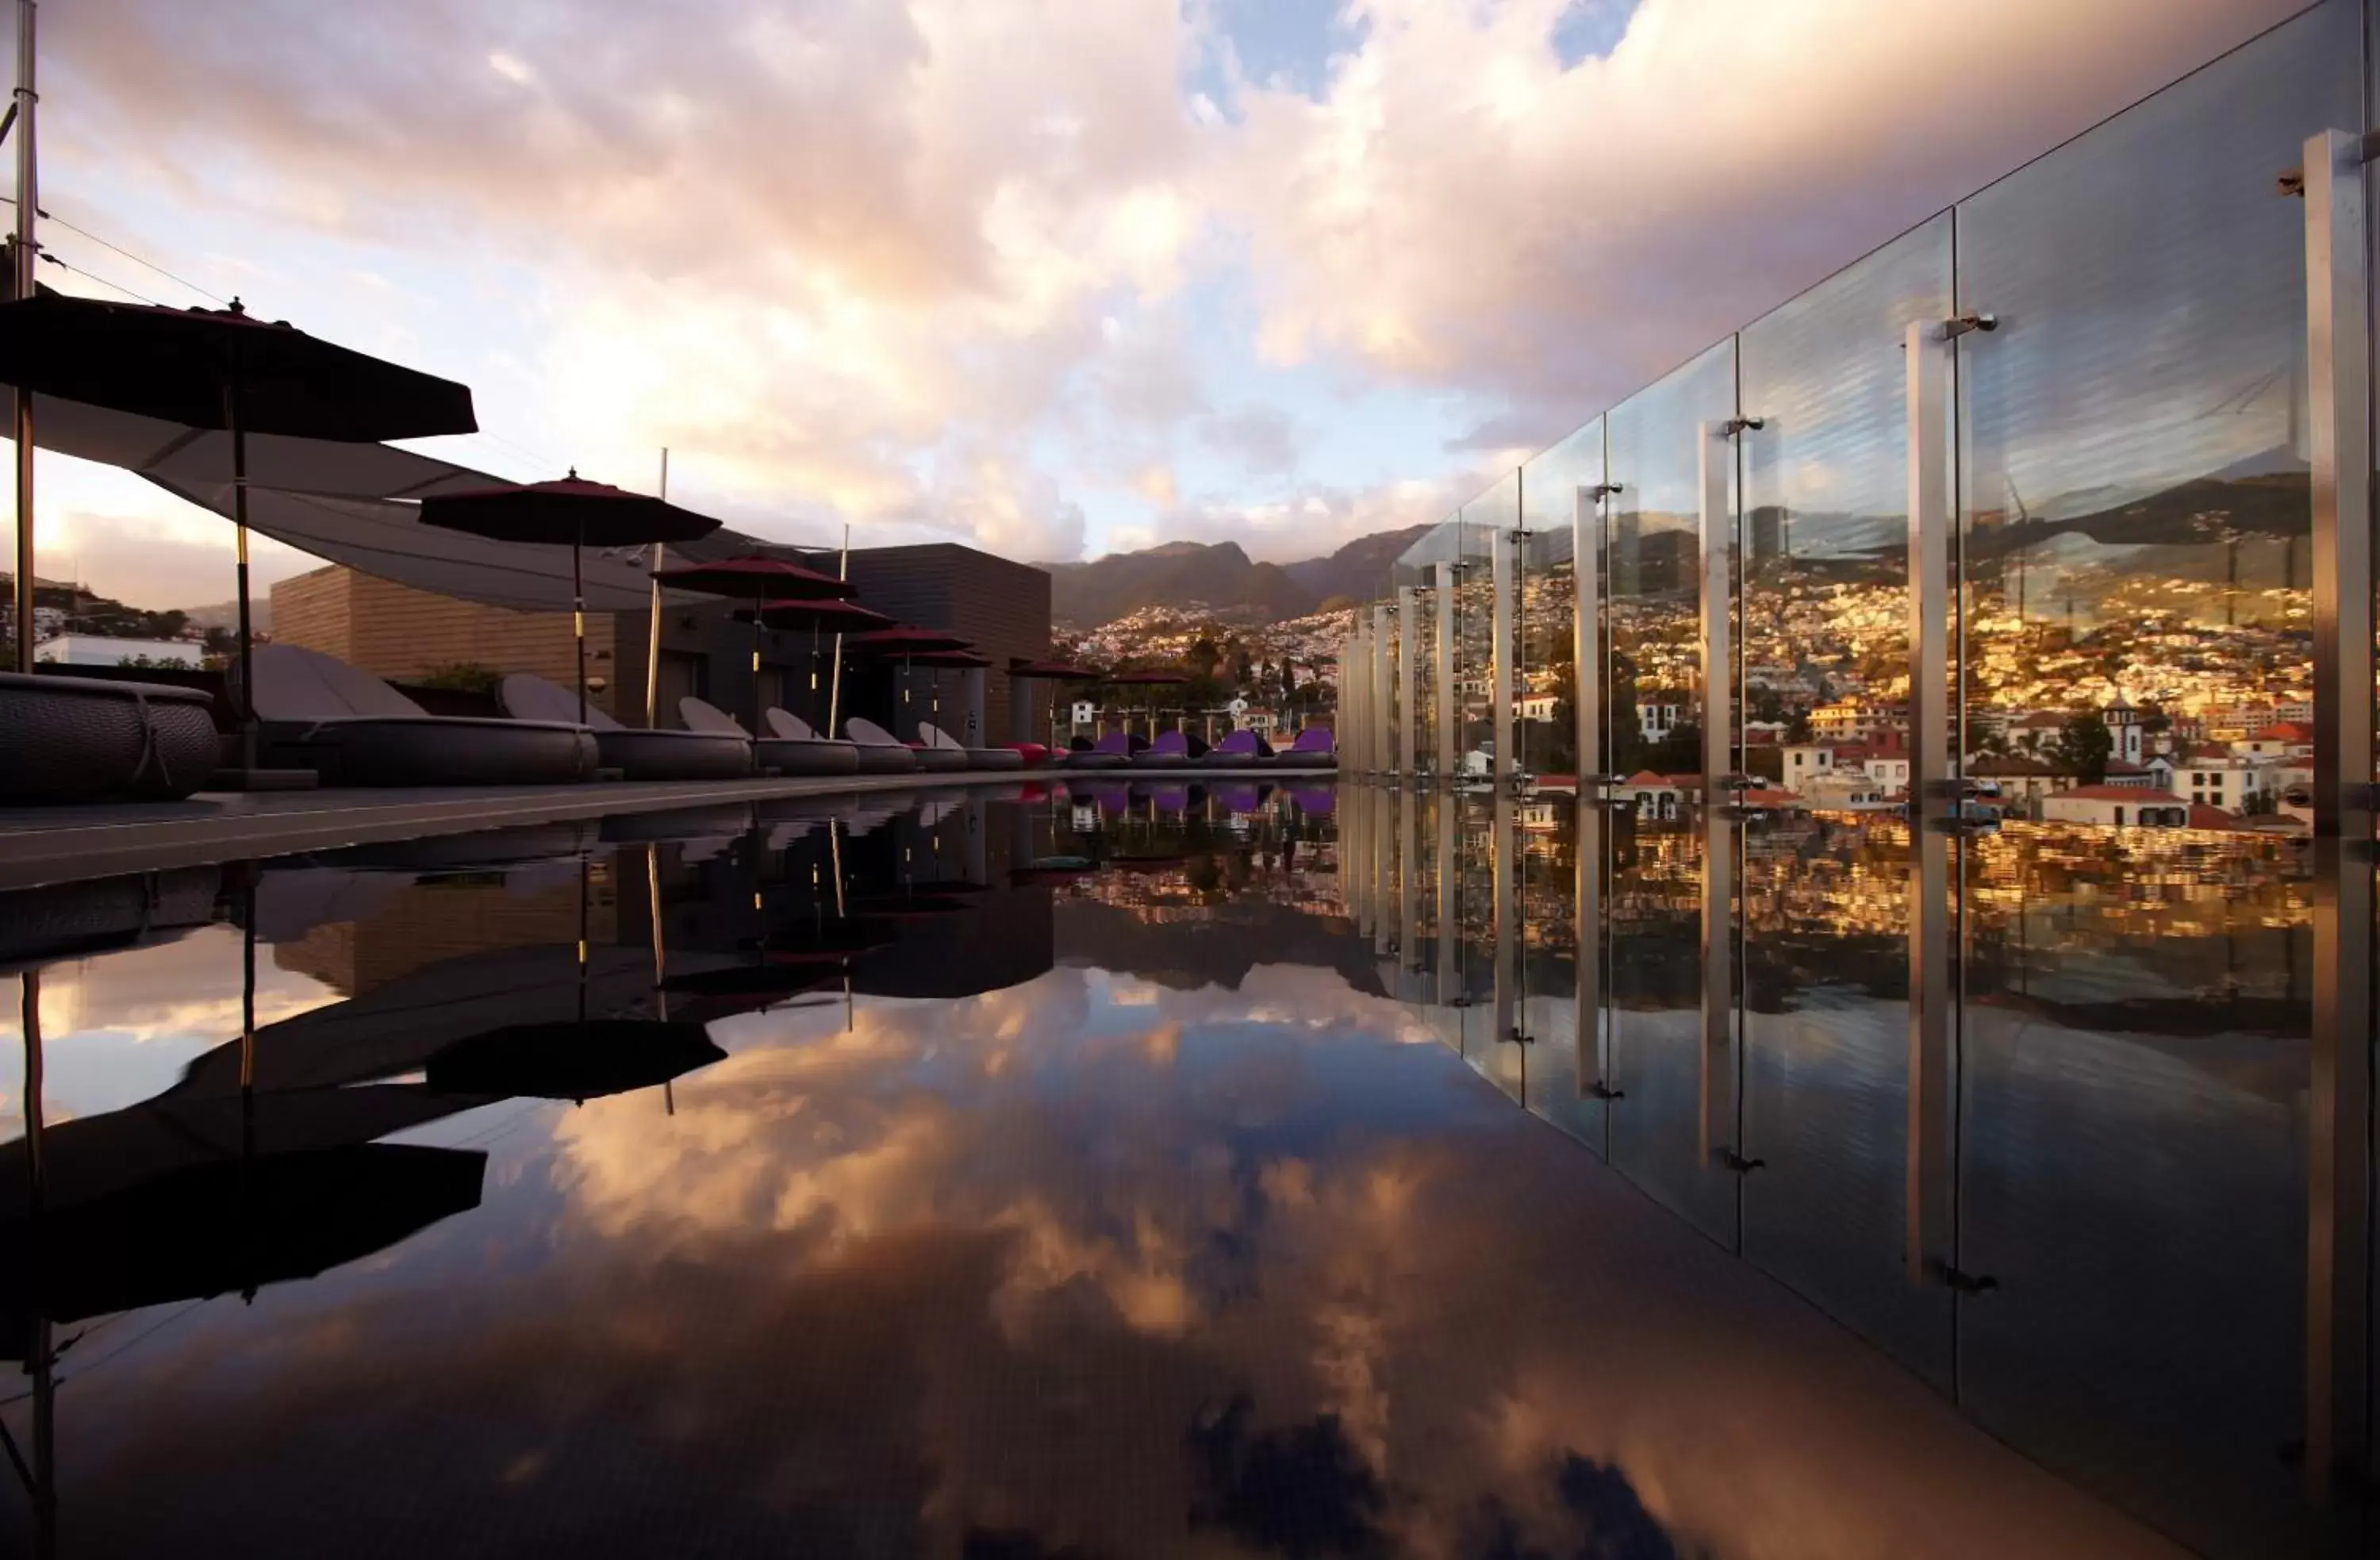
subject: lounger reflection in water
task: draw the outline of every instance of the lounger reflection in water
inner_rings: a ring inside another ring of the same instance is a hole
[[[689,696],[680,700],[680,713],[688,729],[742,739],[748,744],[758,768],[787,775],[844,774],[855,773],[861,767],[858,755],[851,744],[781,735],[753,737],[735,717],[699,699]]]
[[[965,746],[931,723],[920,723],[918,729],[921,742],[926,748],[938,751],[955,751],[965,756],[965,768],[977,771],[1014,770],[1025,767],[1026,754],[1014,748],[972,748]]]
[[[644,1019],[587,1018],[513,1025],[465,1038],[432,1054],[426,1063],[426,1085],[434,1093],[583,1101],[661,1085],[725,1057],[700,1024]]]
[[[594,737],[601,768],[620,771],[628,781],[662,781],[735,778],[752,772],[752,743],[739,732],[631,728],[590,705],[586,723]],[[566,689],[527,673],[505,676],[498,696],[507,713],[518,720],[567,724],[576,720],[577,702]]]
[[[324,785],[395,786],[566,783],[590,779],[598,764],[598,743],[589,729],[572,722],[433,716],[386,683],[333,657],[293,645],[274,644],[255,647],[253,700],[260,724],[260,762],[269,766],[313,769]]]

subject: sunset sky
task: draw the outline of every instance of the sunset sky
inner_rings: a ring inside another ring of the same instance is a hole
[[[484,434],[426,446],[510,479],[582,473],[644,487],[670,445],[674,497],[782,541],[875,542],[951,536],[1028,560],[1070,558],[1180,539],[1238,540],[1259,558],[1309,557],[1363,532],[1438,518],[1495,474],[1683,358],[1933,211],[2301,7],[2288,0],[79,0],[42,7],[43,244],[65,262],[162,303],[238,294],[257,312],[472,384]],[[229,597],[230,528],[119,473],[43,457],[41,569],[153,608]],[[312,564],[270,544],[258,556],[266,581]],[[53,286],[121,297],[51,265]]]

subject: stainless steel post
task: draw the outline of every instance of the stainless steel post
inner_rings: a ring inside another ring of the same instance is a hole
[[[1698,1151],[1701,1164],[1709,1164],[1716,1150],[1733,1148],[1735,1111],[1733,1094],[1735,827],[1729,779],[1733,770],[1732,727],[1734,665],[1731,582],[1735,523],[1730,485],[1735,449],[1725,423],[1703,422],[1697,428],[1700,582],[1703,862],[1700,930],[1702,1045],[1698,1080]]]
[[[1398,651],[1398,740],[1394,765],[1401,776],[1410,778],[1418,774],[1421,765],[1421,729],[1418,679],[1420,664],[1419,591],[1407,585],[1397,590]]]
[[[1451,561],[1436,564],[1436,611],[1434,656],[1436,708],[1436,777],[1440,785],[1451,784],[1457,766],[1459,720],[1455,662],[1456,579],[1460,564]]]
[[[1506,789],[1518,770],[1514,751],[1513,695],[1513,666],[1516,652],[1513,601],[1516,552],[1521,540],[1516,531],[1495,528],[1488,533],[1491,555],[1491,624],[1490,688],[1493,753],[1491,774],[1498,791]]]
[[[1919,1284],[1947,1270],[1955,1255],[1952,1224],[1956,1172],[1950,1148],[1953,1115],[1950,837],[1947,831],[1961,805],[1952,766],[1949,647],[1951,527],[1948,459],[1949,394],[1954,346],[1939,321],[1909,323],[1904,342],[1909,487],[1907,552],[1911,758],[1909,969],[1904,1261],[1909,1281]]]
[[[1369,768],[1373,774],[1388,774],[1393,765],[1395,716],[1390,665],[1391,607],[1384,603],[1373,605],[1369,662],[1370,676],[1367,710]]]
[[[2314,648],[2313,955],[2307,1290],[2307,1453],[2303,1465],[2310,1495],[2332,1491],[2343,1476],[2360,1487],[2368,1477],[2368,1357],[2371,1090],[2374,1028],[2374,648],[2369,292],[2363,140],[2332,130],[2307,140],[2302,166],[2306,242]]]

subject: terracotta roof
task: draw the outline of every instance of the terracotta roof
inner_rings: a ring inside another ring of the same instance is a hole
[[[2182,805],[2184,799],[2168,792],[2136,786],[2079,786],[2052,797],[2050,800],[2058,800],[2058,796],[2078,799]]]
[[[2243,826],[2240,816],[2223,809],[2202,804],[2191,804],[2187,826],[2194,829],[2216,830],[2237,830]]]
[[[2310,742],[2314,738],[2311,727],[2296,723],[2279,723],[2252,733],[2253,739],[2290,742]]]

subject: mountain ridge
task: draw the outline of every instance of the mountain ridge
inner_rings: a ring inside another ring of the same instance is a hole
[[[1430,528],[1427,524],[1358,537],[1328,555],[1284,564],[1253,562],[1239,542],[1176,541],[1087,561],[1040,565],[1052,578],[1052,615],[1057,624],[1078,628],[1100,626],[1147,607],[1199,605],[1220,614],[1269,623],[1306,615],[1334,597],[1366,598],[1376,590],[1393,558]]]

